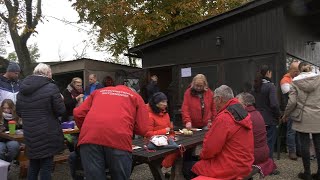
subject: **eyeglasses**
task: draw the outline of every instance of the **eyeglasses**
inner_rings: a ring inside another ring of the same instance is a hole
[[[220,96],[214,96],[213,99],[215,99],[219,97],[222,97]]]

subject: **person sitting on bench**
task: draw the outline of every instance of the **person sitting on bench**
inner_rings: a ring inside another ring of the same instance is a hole
[[[256,110],[254,106],[255,100],[254,96],[249,93],[240,93],[237,97],[239,101],[245,108],[247,110],[251,117],[253,129],[254,143],[254,166],[257,166],[263,176],[266,176],[272,174],[279,174],[279,172],[276,165],[273,160],[269,157],[269,148],[267,144],[267,135],[265,123],[263,118],[259,111]]]

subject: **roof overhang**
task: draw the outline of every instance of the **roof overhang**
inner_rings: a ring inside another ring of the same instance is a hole
[[[257,13],[261,9],[265,9],[267,5],[270,5],[282,3],[285,1],[275,0],[254,0],[240,7],[234,9],[225,13],[221,14],[200,22],[191,25],[176,31],[155,39],[129,49],[129,54],[142,58],[143,54],[143,50],[175,38],[182,35],[198,30],[207,26],[221,21],[229,18],[234,17],[240,14],[248,12],[252,13],[254,9]]]

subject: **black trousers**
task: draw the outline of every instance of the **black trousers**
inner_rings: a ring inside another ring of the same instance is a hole
[[[299,132],[299,136],[301,145],[301,153],[304,169],[305,174],[311,174],[310,161],[310,138],[309,133],[303,133]],[[312,139],[315,147],[315,151],[318,165],[318,168],[317,173],[320,174],[320,169],[319,165],[320,161],[320,134],[312,134]]]

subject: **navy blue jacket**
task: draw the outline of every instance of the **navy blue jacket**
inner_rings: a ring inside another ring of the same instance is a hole
[[[47,77],[31,75],[27,77],[21,82],[20,91],[17,96],[17,103],[16,107],[17,113],[23,120],[23,127],[25,142],[27,149],[26,153],[29,159],[38,159],[52,156],[58,153],[64,149],[64,141],[63,134],[58,117],[62,115],[65,111],[65,106],[58,87]]]
[[[256,109],[260,112],[264,119],[266,125],[276,125],[278,124],[278,120],[280,116],[280,112],[279,105],[276,93],[276,89],[275,85],[271,82],[267,80],[263,79],[263,81],[260,92],[252,92],[252,94],[255,98],[255,105]]]
[[[86,86],[85,91],[85,96],[89,96],[92,92],[90,92],[91,86],[94,84],[89,84],[91,85]],[[98,82],[95,83],[96,86],[94,90],[99,89],[105,87],[103,85]]]
[[[0,75],[0,105],[4,99],[11,99],[15,104],[16,100],[16,96],[19,91],[20,87],[19,86],[19,80],[17,81],[10,80],[5,77],[2,75]]]

